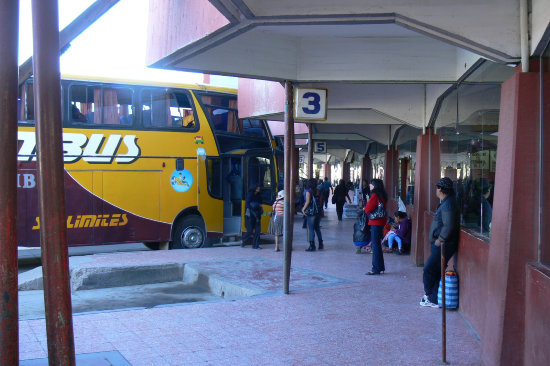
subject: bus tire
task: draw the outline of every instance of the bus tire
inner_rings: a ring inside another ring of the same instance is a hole
[[[176,226],[171,244],[169,249],[190,249],[202,247],[205,242],[206,235],[203,221],[200,216],[193,215],[183,217],[178,220]]]

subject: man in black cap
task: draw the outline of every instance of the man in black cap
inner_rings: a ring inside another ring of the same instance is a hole
[[[444,245],[445,263],[455,254],[458,248],[458,242],[460,227],[460,212],[455,197],[455,193],[453,187],[453,183],[449,178],[445,177],[440,180],[436,185],[436,195],[441,201],[437,209],[430,228],[429,236],[431,244],[431,254],[424,266],[423,277],[424,289],[425,293],[420,302],[420,306],[437,308],[437,296],[439,284],[441,277],[441,245]]]

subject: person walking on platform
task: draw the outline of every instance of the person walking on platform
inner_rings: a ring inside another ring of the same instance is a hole
[[[263,212],[261,195],[260,194],[261,190],[260,186],[255,186],[254,188],[250,189],[246,197],[245,210],[245,224],[247,231],[242,240],[241,247],[244,247],[247,240],[253,235],[253,240],[252,249],[263,249],[259,246],[259,242],[261,227],[261,217]]]
[[[325,177],[323,182],[322,184],[322,188],[323,202],[326,210],[328,207],[328,200],[330,193],[333,193],[333,189],[332,185],[328,179],[328,177]]]
[[[366,273],[368,275],[378,275],[385,271],[384,261],[381,243],[383,229],[387,221],[387,214],[385,208],[387,201],[387,194],[384,188],[383,180],[377,179],[373,179],[370,184],[370,197],[364,209],[369,218],[369,224],[371,231],[372,265],[372,270]]]
[[[437,299],[439,283],[441,278],[441,246],[444,245],[445,263],[455,254],[458,248],[458,243],[460,228],[460,212],[457,204],[453,187],[453,183],[450,178],[444,177],[436,185],[436,195],[440,199],[440,203],[435,213],[429,232],[429,236],[431,244],[431,254],[424,266],[423,275],[424,294],[419,304],[424,307],[439,307]]]
[[[322,214],[322,205],[319,192],[316,190],[317,184],[316,179],[310,179],[308,182],[306,192],[306,200],[302,212],[307,217],[308,223],[308,236],[309,246],[305,251],[315,251],[316,249],[314,240],[316,233],[319,243],[319,250],[323,250],[324,246],[320,226],[320,222]]]
[[[339,183],[334,190],[332,202],[336,204],[336,209],[338,221],[342,221],[343,207],[346,201],[352,202],[348,194],[348,190],[343,179],[340,179]]]
[[[283,235],[284,213],[284,190],[278,191],[278,195],[273,205],[272,217],[271,218],[268,230],[268,233],[275,236],[275,250],[276,252],[280,251],[279,246],[279,236]]]

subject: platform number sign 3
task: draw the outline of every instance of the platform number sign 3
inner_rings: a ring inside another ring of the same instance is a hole
[[[319,89],[296,87],[294,93],[295,102],[294,115],[295,119],[300,120],[314,120],[321,121],[327,119],[327,89]]]

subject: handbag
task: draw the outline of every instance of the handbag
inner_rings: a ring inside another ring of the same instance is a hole
[[[368,226],[368,219],[367,215],[364,211],[364,210],[360,213],[359,220],[359,225],[360,231],[364,233],[368,231],[369,227]]]
[[[304,211],[304,212],[306,216],[314,216],[319,214],[319,208],[316,201],[315,197],[312,197],[311,201],[307,208]]]
[[[337,196],[333,195],[331,200],[332,204],[336,204],[336,197]]]
[[[368,218],[372,220],[382,218],[387,216],[387,214],[384,206],[381,200],[380,201],[379,199],[377,208],[375,210],[368,214]]]

